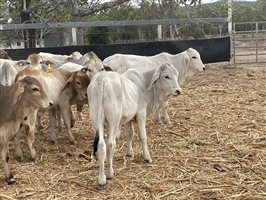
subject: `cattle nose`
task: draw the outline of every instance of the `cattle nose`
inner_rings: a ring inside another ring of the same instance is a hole
[[[180,95],[180,91],[178,90],[176,90],[176,95]]]
[[[206,70],[204,66],[203,69],[204,72]]]
[[[86,92],[85,95],[86,99],[88,96]]]
[[[53,106],[53,103],[51,102],[48,103],[50,104],[48,105]]]

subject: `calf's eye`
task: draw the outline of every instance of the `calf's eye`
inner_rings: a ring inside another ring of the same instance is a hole
[[[75,82],[79,85],[81,84],[79,81]]]
[[[32,88],[32,91],[36,92],[39,91],[39,88]]]
[[[170,77],[168,75],[163,78],[167,79],[170,79]]]
[[[192,56],[192,59],[196,59],[196,56]]]

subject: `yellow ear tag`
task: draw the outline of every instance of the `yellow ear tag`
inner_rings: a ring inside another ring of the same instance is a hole
[[[53,70],[51,65],[50,62],[47,66],[47,72],[51,72]]]

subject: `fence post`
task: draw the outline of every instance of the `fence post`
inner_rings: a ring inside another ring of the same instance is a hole
[[[157,28],[158,36],[158,40],[162,40],[162,25],[158,25]]]
[[[258,22],[256,22],[256,62],[258,62]]]
[[[73,45],[77,45],[77,28],[72,28],[72,43]]]

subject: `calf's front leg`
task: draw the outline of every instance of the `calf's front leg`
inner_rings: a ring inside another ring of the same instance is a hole
[[[65,104],[60,104],[60,108],[62,116],[64,121],[65,127],[66,127],[69,139],[72,144],[77,144],[77,142],[74,137],[71,130],[72,124],[72,122],[71,124],[73,114],[71,108],[70,104],[68,103],[63,103]]]
[[[168,108],[169,106],[168,101],[169,100],[163,102],[163,104],[162,108],[163,108],[164,122],[166,122],[167,125],[171,125],[170,116],[169,118],[168,112]]]
[[[56,111],[54,107],[53,107],[48,110],[49,116],[49,129],[51,136],[51,141],[54,145],[55,144],[57,143],[57,136],[55,131],[56,123],[57,123],[56,118]]]
[[[16,182],[16,181],[13,176],[13,175],[10,170],[8,163],[9,160],[8,143],[9,142],[3,141],[0,144],[0,151],[1,159],[3,160],[3,164],[4,168],[5,179],[8,184],[12,184]]]
[[[28,124],[29,125],[25,127],[26,132],[27,136],[27,140],[29,149],[31,154],[32,159],[35,160],[36,158],[36,151],[33,145],[33,144],[35,140],[36,125],[37,117],[38,110],[35,110],[34,112],[30,114],[27,118],[26,124]]]

